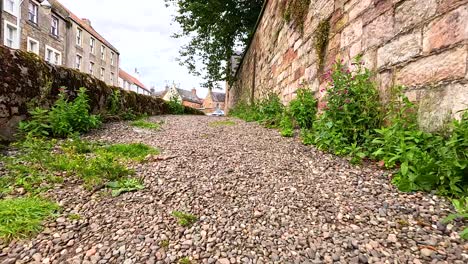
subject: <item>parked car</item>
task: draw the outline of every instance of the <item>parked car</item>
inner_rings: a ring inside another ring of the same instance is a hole
[[[212,113],[208,115],[212,116],[223,116],[225,115],[224,111],[223,111],[219,109],[215,111]]]

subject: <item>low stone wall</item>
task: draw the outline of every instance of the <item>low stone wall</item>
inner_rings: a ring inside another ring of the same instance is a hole
[[[438,130],[451,118],[460,116],[460,110],[468,108],[468,0],[302,0],[303,3],[311,2],[304,10],[300,10],[288,8],[292,2],[301,0],[267,0],[264,11],[252,40],[243,58],[236,75],[237,80],[228,89],[227,108],[231,107],[241,100],[258,99],[271,92],[279,94],[285,104],[293,99],[300,84],[305,83],[315,92],[318,98],[322,98],[324,94],[319,91],[326,87],[322,75],[338,59],[349,65],[354,57],[361,56],[366,67],[376,72],[375,80],[379,87],[382,101],[389,100],[390,88],[402,84],[410,100],[419,102],[420,124],[427,130]]]
[[[87,88],[93,113],[105,113],[109,102],[109,98],[117,87],[111,87],[96,78],[73,69],[55,66],[47,63],[34,54],[18,50],[12,50],[0,45],[0,140],[11,140],[20,121],[26,119],[28,115],[28,104],[34,101],[45,107],[51,106],[55,101],[61,87],[66,87],[67,92],[73,97],[81,86]],[[131,109],[137,114],[160,115],[169,113],[169,108],[166,102],[161,99],[132,92],[121,90],[122,109]],[[202,112],[186,107],[186,114],[203,114]]]

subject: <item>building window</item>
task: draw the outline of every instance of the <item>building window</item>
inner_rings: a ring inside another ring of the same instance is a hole
[[[101,68],[100,72],[100,76],[101,80],[104,80],[105,69],[103,68]]]
[[[51,47],[46,45],[45,52],[45,60],[51,64],[60,65],[62,64],[62,56],[61,52],[57,51],[57,50]]]
[[[82,44],[82,30],[78,28],[77,30],[76,39],[76,44],[79,46],[83,45]]]
[[[76,62],[75,67],[76,69],[81,70],[82,58],[82,56],[78,55],[76,55]]]
[[[27,39],[27,51],[30,52],[34,53],[38,55],[39,55],[39,42],[36,40],[29,37]]]
[[[92,62],[90,62],[89,67],[89,73],[92,75],[94,75],[94,63]]]
[[[90,45],[91,53],[94,54],[95,52],[95,40],[94,38],[90,38]]]
[[[4,42],[6,46],[12,48],[16,49],[19,48],[18,37],[18,30],[17,26],[5,21],[5,29]]]
[[[5,0],[4,3],[4,10],[11,14],[16,15],[16,11],[17,5],[16,0]]]
[[[115,56],[114,52],[111,52],[111,65],[114,65],[114,54]]]
[[[110,77],[110,81],[113,85],[114,83],[114,74],[115,73],[111,72]]]
[[[103,46],[101,46],[101,59],[104,60],[105,60],[105,47]]]
[[[29,21],[33,23],[38,24],[38,5],[30,1],[29,4],[28,15]]]
[[[53,16],[51,18],[51,34],[55,36],[58,36],[59,34],[59,19],[57,17]]]

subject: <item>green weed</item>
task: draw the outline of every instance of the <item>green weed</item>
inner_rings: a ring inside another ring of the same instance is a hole
[[[80,214],[69,214],[68,216],[68,220],[69,219],[73,221],[77,221],[82,219]]]
[[[194,224],[198,219],[197,217],[191,214],[186,213],[178,211],[173,211],[172,214],[174,217],[178,219],[178,223],[182,226],[184,227],[188,227]]]
[[[190,264],[192,263],[188,257],[184,257],[184,258],[179,259],[178,263],[181,264]]]
[[[111,189],[112,189],[112,193],[111,193],[113,197],[119,196],[121,194],[127,192],[132,192],[144,189],[145,188],[142,181],[138,179],[132,178],[128,178],[126,179],[120,179],[120,180],[107,183],[106,186]]]
[[[58,205],[49,201],[39,198],[31,197],[29,198],[20,198],[0,200],[0,238],[8,241],[12,239],[22,239],[27,238],[41,231],[43,222],[49,218],[53,217],[55,212],[59,209]]]
[[[160,247],[167,249],[168,248],[170,243],[169,244],[169,240],[162,240],[160,243]]]
[[[145,159],[149,155],[156,155],[160,153],[160,151],[147,145],[140,143],[134,143],[130,144],[116,144],[104,147],[100,149],[107,153],[121,158],[128,159],[136,161],[141,161]]]

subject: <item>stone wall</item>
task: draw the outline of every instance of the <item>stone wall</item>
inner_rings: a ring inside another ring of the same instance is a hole
[[[83,87],[87,88],[93,113],[105,113],[109,102],[109,98],[115,89],[120,89],[120,88],[108,86],[102,81],[87,74],[82,73],[76,70],[52,65],[40,59],[37,55],[19,50],[12,50],[0,45],[0,140],[10,140],[15,132],[18,124],[22,120],[26,119],[28,115],[28,103],[35,101],[40,102],[41,107],[49,107],[54,103],[61,87],[66,87],[67,92],[73,97],[79,88]],[[142,95],[127,91],[121,90],[122,97],[121,101],[123,109],[131,109],[136,113],[145,113],[152,115],[169,114],[169,108],[163,99]],[[187,107],[185,112],[188,114],[204,114],[199,111]]]
[[[291,19],[288,23],[285,18],[285,13],[292,0],[268,0],[254,36],[243,58],[236,75],[237,79],[228,89],[227,103],[229,108],[240,100],[253,100],[271,92],[279,93],[285,104],[295,97],[295,92],[301,83],[306,83],[316,94],[318,98],[324,97],[320,90],[326,87],[322,80],[323,73],[338,59],[349,65],[354,57],[361,55],[366,67],[376,72],[375,78],[383,101],[388,100],[391,88],[397,85],[404,85],[406,93],[411,100],[420,102],[420,124],[427,130],[439,130],[448,119],[461,116],[459,110],[468,109],[468,0],[310,0],[307,17],[302,21]],[[328,39],[322,56],[317,47],[320,31],[318,26],[325,23],[329,25]],[[318,62],[323,59],[324,63],[321,68]]]

